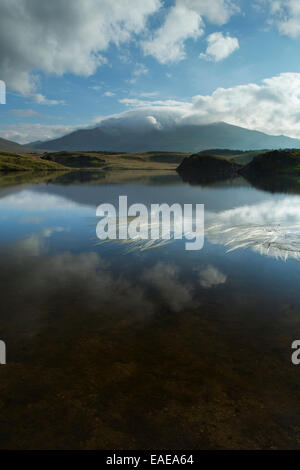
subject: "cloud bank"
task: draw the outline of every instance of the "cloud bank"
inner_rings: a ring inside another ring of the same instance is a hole
[[[218,88],[210,95],[196,95],[188,102],[172,100],[151,100],[128,99],[120,101],[133,109],[124,113],[106,118],[101,120],[100,124],[106,126],[116,124],[130,126],[151,124],[149,116],[153,117],[156,126],[162,127],[183,124],[204,124],[223,121],[235,125],[264,132],[273,135],[279,135],[283,134],[291,137],[300,138],[300,73],[283,73],[276,76],[262,80],[260,84],[251,83],[229,88]]]
[[[103,54],[111,44],[119,45],[126,42],[145,29],[148,17],[161,7],[161,0],[144,0],[140,2],[133,0],[112,1],[108,0],[74,0],[70,1],[52,0],[48,2],[37,0],[0,0],[0,67],[1,77],[8,85],[12,89],[27,95],[36,92],[37,78],[32,71],[36,70],[61,75],[68,72],[84,76],[88,76],[94,73],[98,67],[106,61]],[[39,96],[40,101],[44,99]]]
[[[84,76],[93,75],[100,66],[108,61],[104,54],[111,45],[120,46],[135,38],[146,54],[150,54],[162,63],[178,61],[185,57],[184,44],[187,39],[202,36],[204,29],[204,19],[218,25],[225,24],[237,9],[233,0],[176,0],[174,6],[167,8],[164,23],[151,34],[147,28],[147,20],[155,13],[161,10],[164,5],[163,0],[145,0],[141,1],[131,0],[114,1],[108,0],[74,0],[70,1],[52,0],[48,2],[37,0],[0,0],[0,70],[1,78],[6,81],[10,89],[33,98],[40,104],[61,104],[56,100],[48,100],[45,96],[36,93],[39,78],[37,72],[60,75],[68,73]],[[145,73],[144,69],[137,69],[132,80],[136,80],[140,73]]]
[[[115,133],[119,128],[125,128],[133,130],[150,127],[161,129],[172,126],[196,124],[206,124],[223,121],[235,125],[254,130],[258,130],[273,135],[279,135],[283,134],[291,137],[300,138],[300,73],[285,73],[265,79],[259,84],[250,83],[229,88],[218,88],[210,95],[196,95],[189,101],[146,99],[131,98],[119,101],[131,109],[119,114],[96,118],[85,127],[101,126]],[[36,140],[50,139],[71,132],[83,126],[27,124],[4,126],[1,130],[2,137],[24,143]]]

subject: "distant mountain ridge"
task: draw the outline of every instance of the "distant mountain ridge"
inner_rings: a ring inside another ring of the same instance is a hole
[[[165,151],[188,152],[195,153],[210,148],[219,148],[248,150],[288,148],[300,148],[300,140],[284,136],[272,136],[265,133],[236,126],[222,122],[204,125],[178,125],[170,127],[160,128],[151,127],[147,128],[116,126],[111,119],[111,125],[103,125],[95,128],[78,130],[59,138],[43,142],[39,141],[27,144],[35,148],[47,148],[48,150],[59,151],[63,150],[76,151],[102,150],[116,152],[141,152],[158,150]]]
[[[37,149],[26,145],[22,145],[12,141],[1,138],[0,139],[0,151],[14,152],[19,153],[26,153],[35,152]]]

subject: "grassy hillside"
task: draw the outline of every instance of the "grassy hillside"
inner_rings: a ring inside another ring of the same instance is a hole
[[[259,154],[247,165],[246,165],[240,170],[240,174],[250,182],[255,187],[271,192],[295,193],[299,194],[300,190],[300,150],[295,150],[279,150]]]
[[[73,168],[96,168],[101,167],[105,164],[105,160],[101,158],[96,154],[85,154],[79,153],[61,152],[56,153],[48,153],[40,157],[42,161],[53,162],[57,164]]]
[[[249,174],[258,175],[273,175],[274,177],[283,176],[289,176],[298,179],[300,178],[300,150],[294,149],[289,150],[278,150],[261,153],[256,156],[251,162],[242,169],[242,174],[249,175]]]
[[[212,184],[221,180],[231,179],[236,177],[241,166],[232,159],[205,153],[198,153],[185,158],[180,164],[177,169],[177,171],[183,180],[192,183],[205,185],[208,184]]]
[[[59,152],[45,153],[36,155],[20,153],[4,152],[0,151],[0,172],[19,171],[39,171],[78,170],[131,170],[174,170],[187,154],[176,153],[172,152],[147,152],[135,154],[112,154],[108,152]]]
[[[213,171],[217,173],[221,173],[229,171],[237,171],[241,166],[232,159],[217,155],[202,153],[194,154],[183,159],[181,163],[178,168],[178,171],[194,170],[209,171]]]
[[[54,162],[73,169],[93,169],[91,168],[106,170],[133,169],[139,169],[143,170],[150,169],[155,169],[159,170],[168,169],[175,169],[182,160],[189,154],[172,152],[154,152],[132,153],[120,153],[114,154],[107,152],[59,152],[47,153],[41,156],[41,160]]]
[[[204,154],[218,156],[231,160],[241,165],[245,165],[249,163],[253,160],[253,158],[259,154],[261,154],[268,151],[269,150],[258,150],[246,151],[226,149],[209,149],[198,153],[200,154]]]
[[[28,155],[20,154],[5,152],[0,151],[0,171],[4,172],[13,171],[51,171],[64,170],[65,168],[61,165],[55,162],[47,161],[43,160],[37,156]]]

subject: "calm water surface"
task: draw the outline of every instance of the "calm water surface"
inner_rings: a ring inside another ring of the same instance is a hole
[[[112,174],[92,184],[80,177],[56,179],[29,184],[10,185],[0,188],[1,313],[0,318],[0,338],[7,344],[7,366],[0,366],[0,447],[27,449],[145,449],[300,448],[300,368],[291,364],[291,342],[300,338],[300,265],[297,248],[300,219],[300,195],[257,190],[242,179],[206,187],[183,183],[176,174],[157,174],[149,172],[142,175]],[[156,249],[127,251],[121,243],[96,244],[96,207],[103,202],[117,203],[119,195],[128,195],[128,203],[204,203],[207,230],[204,247],[201,251],[184,251],[184,241],[179,240]]]

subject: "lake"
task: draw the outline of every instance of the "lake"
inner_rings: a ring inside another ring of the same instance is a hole
[[[270,192],[255,188],[241,178],[209,185],[191,184],[182,181],[175,172],[130,172],[123,171],[88,179],[83,173],[13,182],[0,187],[1,314],[0,319],[0,339],[6,343],[7,364],[0,366],[0,449],[300,449],[300,368],[291,363],[292,342],[300,338],[300,196],[292,192]],[[116,204],[120,195],[127,195],[129,203],[205,204],[205,233],[204,249],[197,251],[184,250],[184,240],[176,240],[153,249],[129,246],[120,242],[99,243],[96,237],[96,207],[103,202]]]

